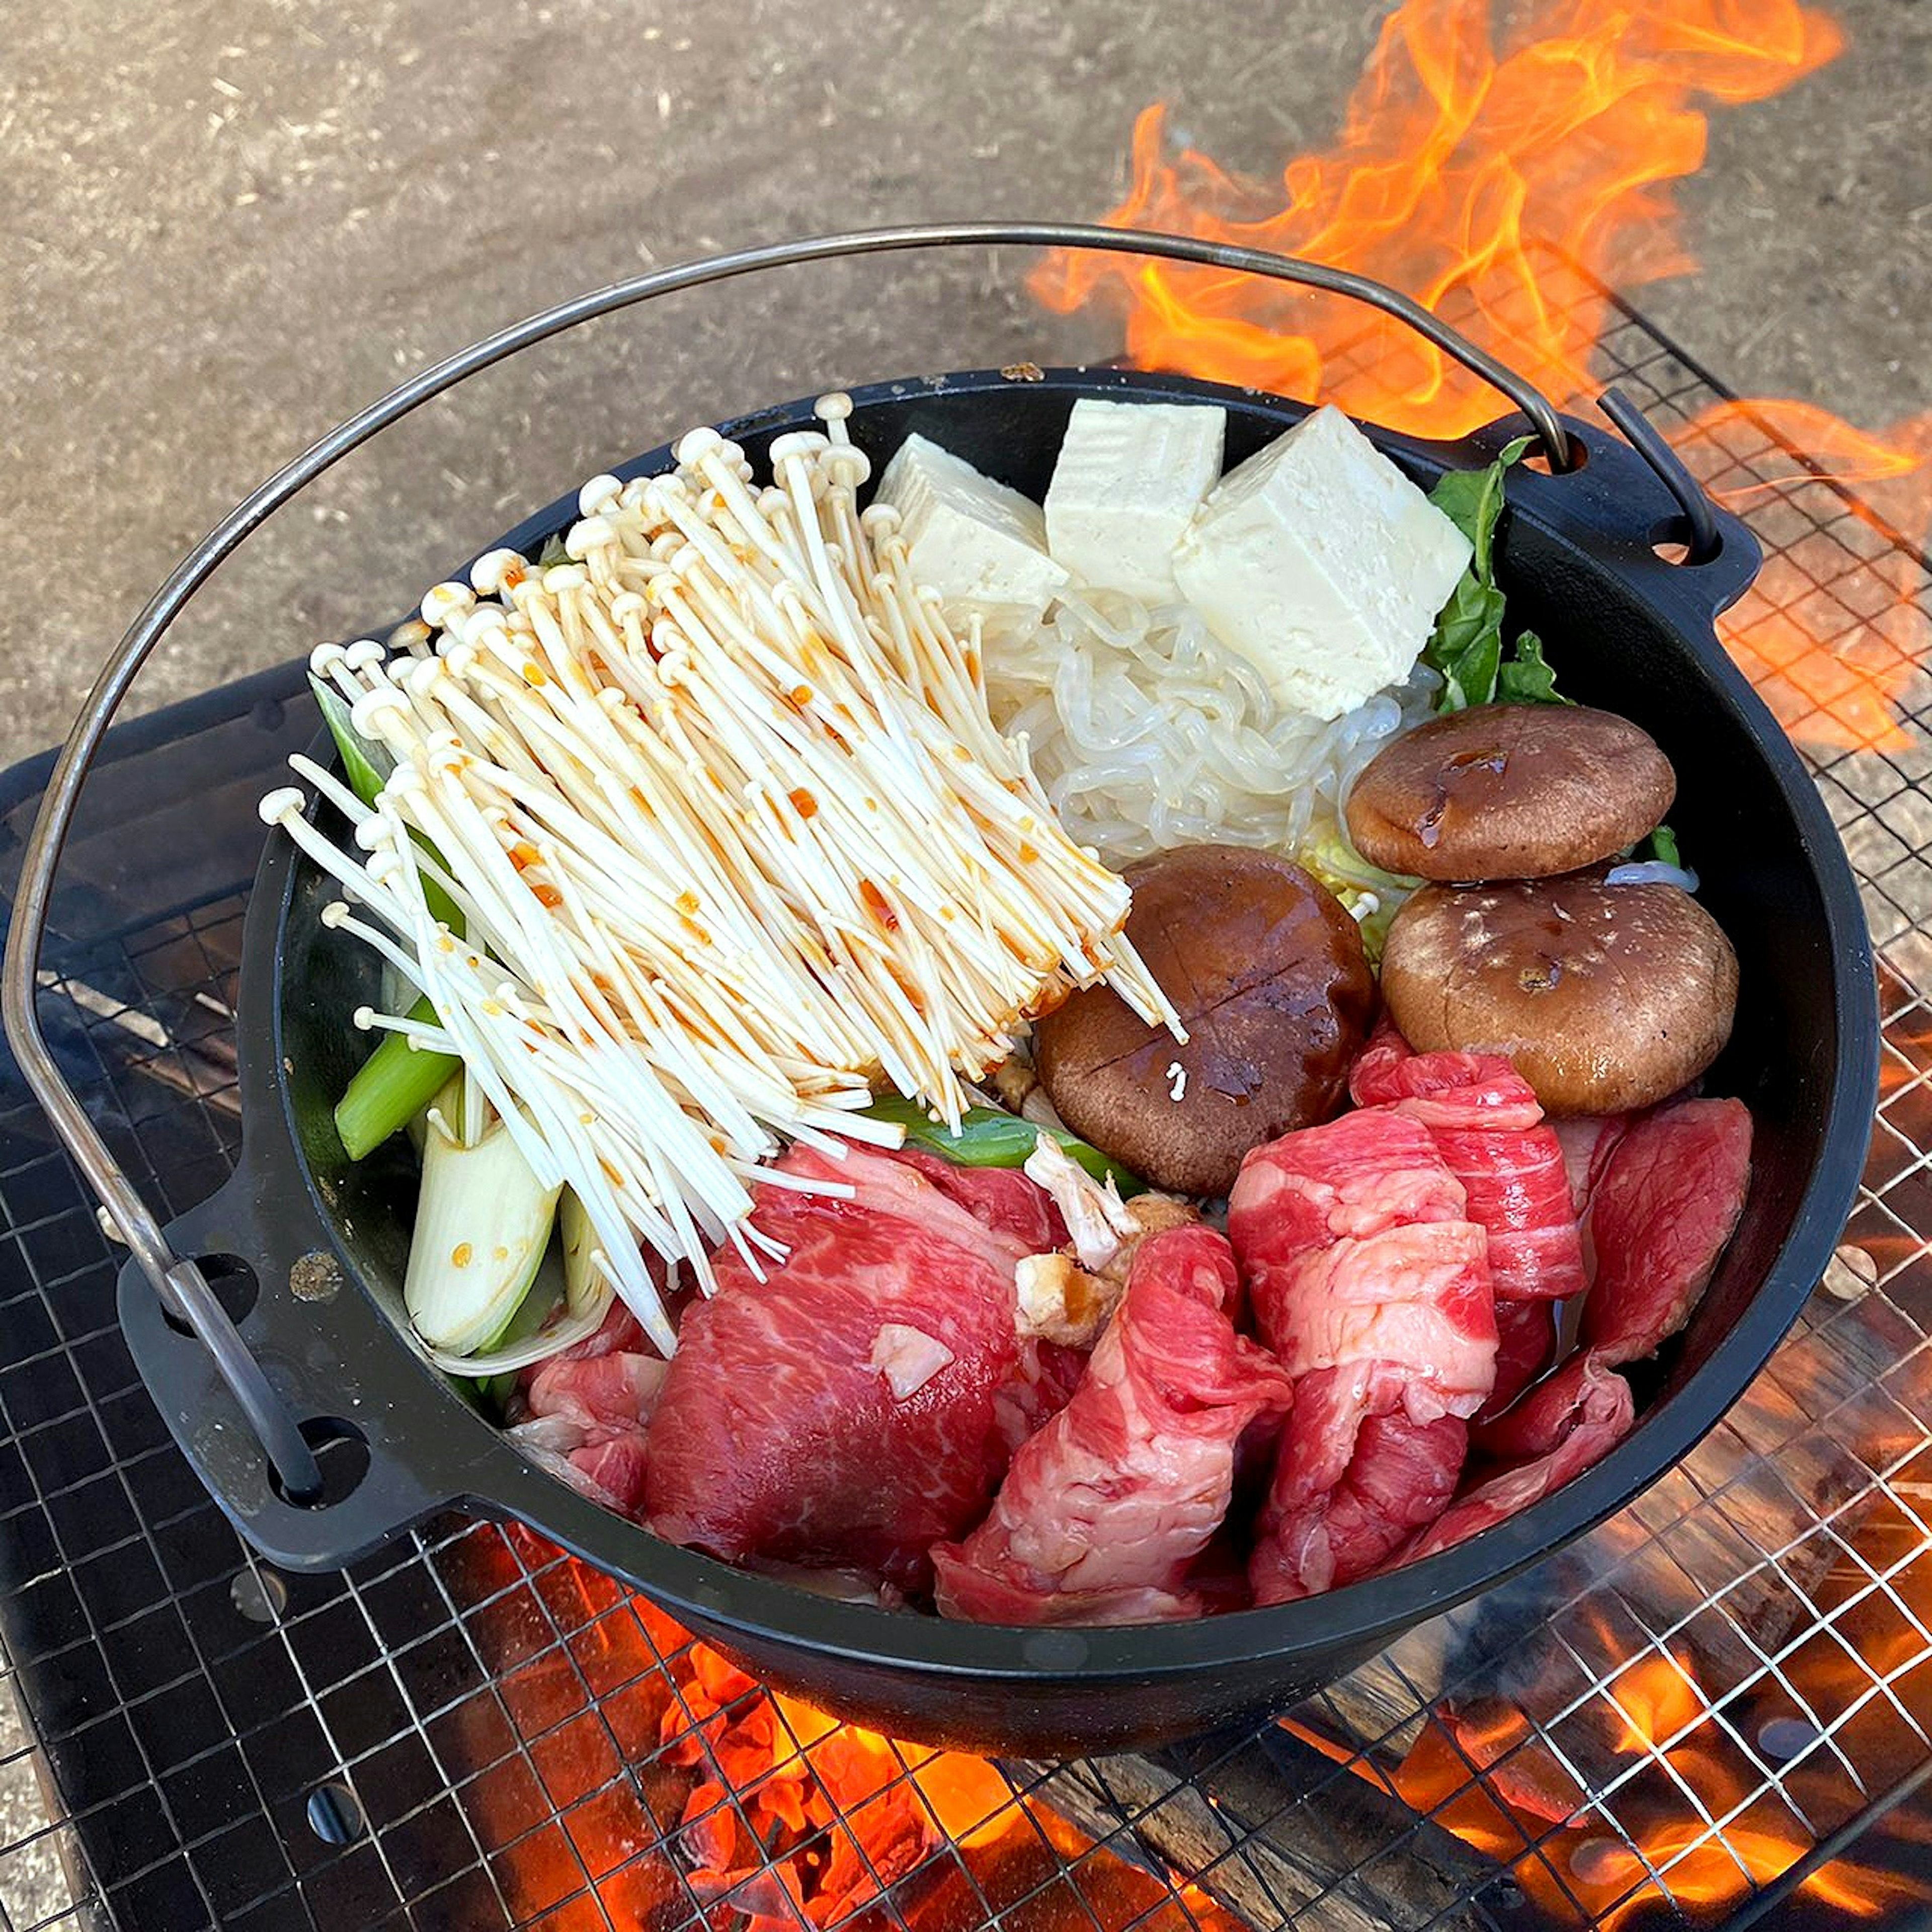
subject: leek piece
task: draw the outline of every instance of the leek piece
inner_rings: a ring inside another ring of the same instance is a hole
[[[386,748],[356,731],[347,701],[323,680],[310,673],[309,682],[343,765],[344,778],[352,793],[364,806],[373,806],[395,762]],[[425,902],[432,919],[447,926],[453,934],[461,938],[466,928],[463,914],[442,886],[426,875],[422,880]],[[434,844],[412,830],[410,836],[426,854],[442,863]]]
[[[502,1352],[518,1349],[562,1316],[566,1300],[557,1239],[554,1238],[531,1288],[502,1330],[474,1358],[461,1358],[463,1368],[448,1372],[460,1394],[500,1424],[518,1380],[518,1370],[514,1366],[485,1375],[470,1371],[489,1367],[490,1359]]]
[[[500,1420],[524,1368],[587,1337],[601,1327],[613,1299],[613,1287],[592,1260],[596,1237],[587,1214],[574,1192],[566,1187],[558,1200],[556,1239],[535,1285],[502,1332],[482,1352],[467,1359],[438,1356],[438,1363],[476,1405]],[[553,1280],[552,1258],[560,1259],[562,1282]]]
[[[343,764],[344,777],[350,789],[362,802],[371,807],[394,764],[394,758],[385,746],[366,738],[354,728],[349,702],[324,680],[310,672],[308,681]]]
[[[405,1304],[416,1330],[434,1352],[461,1357],[472,1355],[500,1335],[530,1292],[548,1246],[560,1188],[541,1185],[510,1134],[498,1123],[475,1146],[460,1146],[442,1132],[433,1131],[427,1144],[404,1291]]]
[[[462,1066],[458,1057],[415,1046],[406,1035],[386,1034],[352,1079],[334,1110],[334,1123],[343,1145],[352,1161],[360,1161],[404,1126],[434,1099]],[[424,996],[410,1009],[410,1018],[434,1024],[438,1017],[432,1004]]]
[[[574,1190],[566,1188],[558,1205],[558,1222],[566,1300],[572,1316],[580,1316],[594,1304],[608,1307],[613,1284],[596,1262],[596,1238],[588,1214]]]
[[[460,1355],[436,1348],[429,1351],[431,1360],[448,1376],[488,1381],[514,1374],[592,1336],[602,1325],[614,1296],[606,1288],[601,1300],[578,1315],[552,1306],[550,1314],[561,1313],[562,1318],[549,1321],[520,1341],[508,1340],[484,1353]]]
[[[386,1035],[352,1078],[334,1113],[338,1136],[352,1161],[360,1161],[402,1128],[431,1100],[460,1064],[456,1057],[415,1049],[402,1035]],[[326,681],[310,674],[310,685],[341,760],[348,786],[363,803],[373,806],[394,762],[384,746],[364,738],[354,727],[348,702]],[[464,916],[439,884],[424,877],[424,897],[432,916],[460,937],[464,932]],[[424,997],[410,1009],[409,1018],[433,1024],[439,1018],[432,1004]]]
[[[866,1116],[902,1126],[907,1140],[960,1166],[1019,1168],[1034,1150],[1040,1133],[1048,1133],[1072,1159],[1096,1180],[1112,1179],[1122,1198],[1145,1191],[1146,1183],[1066,1130],[1043,1127],[1024,1118],[992,1108],[971,1108],[964,1111],[958,1136],[930,1119],[922,1104],[896,1096],[877,1099],[865,1111]]]

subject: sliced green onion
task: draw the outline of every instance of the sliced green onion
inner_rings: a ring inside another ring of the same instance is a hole
[[[343,1145],[352,1161],[361,1161],[404,1126],[434,1099],[461,1066],[460,1058],[414,1046],[407,1035],[386,1034],[354,1076],[334,1110],[334,1122]],[[434,1024],[438,1017],[432,1004],[424,997],[411,1007],[410,1018]]]
[[[349,706],[340,694],[311,671],[308,680],[343,764],[344,776],[352,792],[362,802],[373,808],[384,783],[394,766],[394,759],[385,746],[363,736],[354,727]],[[460,910],[436,880],[424,875],[421,884],[430,917],[447,926],[454,935],[462,937],[465,923]],[[434,844],[412,830],[411,835],[422,850],[439,864],[442,862]]]
[[[958,1136],[930,1119],[922,1106],[896,1096],[877,1100],[865,1111],[868,1117],[901,1126],[908,1141],[963,1166],[1020,1168],[1034,1150],[1040,1134],[1046,1132],[1074,1160],[1096,1180],[1113,1179],[1122,1198],[1145,1191],[1145,1184],[1123,1167],[1065,1129],[1045,1128],[1027,1119],[996,1109],[974,1108],[966,1110]]]
[[[393,755],[381,743],[367,739],[355,728],[349,702],[325,680],[311,671],[308,679],[343,765],[344,777],[351,790],[362,802],[371,807],[394,764]]]
[[[404,1126],[429,1103],[461,1064],[456,1057],[414,1048],[406,1036],[391,1034],[382,1039],[352,1078],[334,1112],[338,1133],[352,1161],[360,1161]],[[356,730],[347,701],[325,680],[311,672],[308,680],[341,761],[346,780],[358,800],[373,807],[394,762],[386,748]],[[464,933],[464,915],[438,884],[425,876],[422,883],[429,912],[458,938]],[[427,998],[418,1000],[407,1016],[412,1020],[434,1024],[440,1017]],[[435,857],[434,848],[412,832],[424,850]]]
[[[416,1216],[404,1286],[404,1299],[413,1327],[434,1352],[468,1357],[501,1335],[532,1287],[550,1241],[560,1188],[541,1185],[511,1135],[499,1122],[475,1146],[460,1146],[441,1132],[432,1131],[425,1149]]]

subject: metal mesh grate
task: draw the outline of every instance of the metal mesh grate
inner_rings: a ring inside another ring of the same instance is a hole
[[[10,1067],[0,1093],[0,1583],[17,1720],[0,1709],[0,1926],[543,1928],[550,1932],[708,1924],[969,1928],[1590,1924],[1658,1899],[1708,1920],[1734,1917],[1808,1877],[1804,1898],[1904,1886],[1869,1838],[1814,1875],[1809,1867],[1932,1766],[1932,1213],[1931,806],[1918,644],[1929,573],[1906,544],[1748,414],[1710,420],[1715,386],[1632,314],[1610,311],[1603,366],[1665,424],[1700,424],[1682,446],[1715,488],[1804,478],[1739,500],[1766,544],[1766,575],[1730,620],[1734,643],[1814,762],[1859,869],[1884,961],[1885,1090],[1859,1208],[1832,1273],[1774,1364],[1701,1448],[1618,1520],[1507,1588],[1434,1623],[1261,1734],[1087,1766],[984,1768],[834,1728],[764,1692],[611,1582],[526,1533],[449,1520],[338,1577],[276,1576],[254,1565],[168,1443],[118,1339],[113,1250]],[[52,1038],[116,1154],[156,1203],[179,1213],[226,1178],[238,1138],[231,1016],[244,886],[259,844],[250,802],[309,726],[286,673],[161,718],[97,777],[67,865],[44,1005]],[[0,842],[19,836],[32,775],[0,811]]]

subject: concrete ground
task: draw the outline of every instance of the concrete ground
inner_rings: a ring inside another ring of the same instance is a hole
[[[131,5],[124,0],[14,1],[0,82],[8,241],[0,275],[0,500],[28,572],[0,604],[0,762],[59,736],[101,656],[185,547],[236,498],[315,435],[428,361],[563,294],[712,247],[896,218],[1096,214],[1115,197],[1132,112],[1156,96],[1174,102],[1174,125],[1229,164],[1263,172],[1332,136],[1380,14],[1312,0],[1221,10],[1139,0],[838,8],[764,0],[705,8],[586,4],[454,10],[428,0]],[[438,571],[580,476],[709,413],[859,378],[1113,345],[1043,318],[1017,289],[1020,261],[910,260],[886,282],[869,266],[804,272],[602,323],[532,355],[382,439],[243,550],[177,631],[141,688],[148,702],[186,694],[404,609]],[[1702,274],[1642,298],[1688,344],[1744,390],[1808,396],[1872,427],[1932,403],[1924,322],[1932,289],[1932,148],[1924,140],[1932,15],[1907,0],[1844,0],[1850,51],[1782,98],[1714,115],[1709,166],[1683,195]]]

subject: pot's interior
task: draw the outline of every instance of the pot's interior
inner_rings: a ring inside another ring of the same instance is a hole
[[[1742,961],[1741,992],[1734,1038],[1706,1085],[1746,1100],[1757,1123],[1751,1195],[1738,1234],[1690,1325],[1637,1393],[1654,1406],[1719,1350],[1791,1234],[1803,1194],[1821,1156],[1840,1045],[1842,956],[1834,957],[1820,880],[1790,800],[1732,686],[1709,668],[1721,656],[1709,633],[1648,596],[1597,560],[1608,546],[1586,544],[1534,513],[1536,493],[1577,487],[1569,479],[1526,478],[1525,506],[1506,521],[1497,556],[1512,622],[1540,634],[1568,695],[1628,715],[1652,733],[1676,767],[1680,793],[1670,817],[1707,904],[1732,938]],[[317,914],[337,889],[307,862],[298,864],[280,938],[279,1058],[296,1134],[319,1204],[367,1288],[398,1322],[414,1188],[410,1154],[401,1140],[359,1167],[346,1167],[329,1120],[330,1109],[370,1044],[348,1016],[376,992],[377,964],[364,946],[322,926]],[[1105,374],[1031,382],[898,384],[862,398],[850,424],[855,438],[879,463],[916,429],[1037,500],[1044,494],[1071,403],[1085,389],[1119,388],[1122,378]],[[1238,461],[1303,412],[1298,405],[1160,377],[1132,386],[1180,399],[1210,394],[1228,406],[1228,461]],[[797,404],[734,428],[756,461],[773,435],[811,421],[807,406]],[[574,494],[517,531],[511,542],[530,553],[575,514]],[[1422,447],[1378,436],[1426,487],[1444,465]],[[1646,518],[1623,539],[1630,555],[1654,570]],[[620,476],[670,466],[662,450],[619,470]],[[425,1364],[426,1399],[454,1400]],[[1741,1364],[1734,1394],[1757,1366]]]

